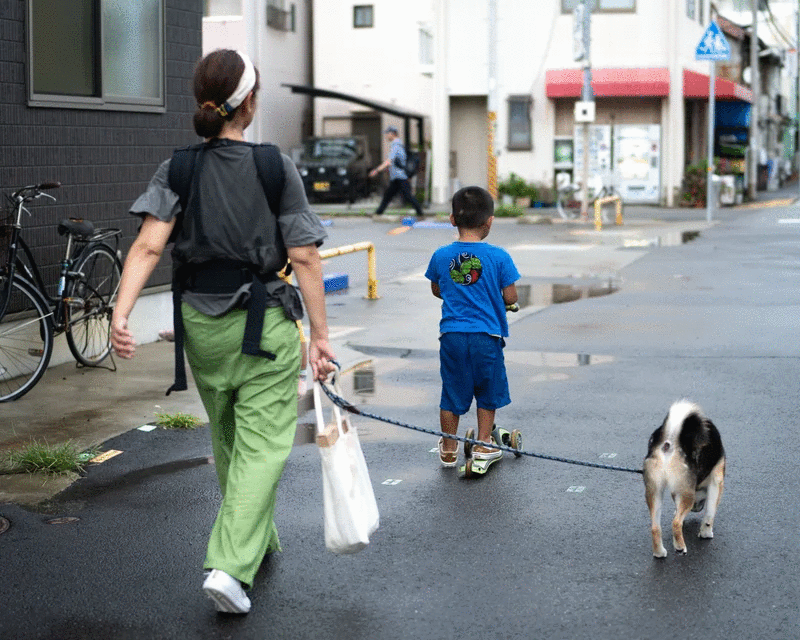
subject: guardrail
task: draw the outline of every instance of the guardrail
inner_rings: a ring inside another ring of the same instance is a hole
[[[622,204],[621,197],[618,195],[606,196],[608,197],[599,198],[594,201],[595,223],[596,230],[598,231],[602,230],[602,224],[603,220],[602,211],[602,207],[613,202],[615,204],[616,220],[616,225],[623,225],[622,210]]]
[[[320,251],[320,258],[325,259],[353,253],[360,251],[367,251],[368,265],[368,278],[366,299],[375,300],[380,298],[377,293],[376,258],[375,245],[371,242],[366,241]]]

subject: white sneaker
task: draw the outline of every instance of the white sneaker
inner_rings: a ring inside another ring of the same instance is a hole
[[[490,446],[495,444],[494,439],[491,439],[491,445],[488,443],[474,446],[472,450],[472,457],[476,460],[490,461],[503,457],[503,451]]]
[[[220,570],[214,569],[208,575],[203,584],[203,590],[214,603],[217,611],[229,613],[237,613],[244,614],[250,611],[251,603],[244,591],[239,580]]]

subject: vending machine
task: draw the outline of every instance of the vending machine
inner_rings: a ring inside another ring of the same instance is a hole
[[[647,203],[658,204],[660,200],[660,184],[661,162],[660,152],[661,138],[661,125],[614,125],[614,159],[615,187],[625,203]]]

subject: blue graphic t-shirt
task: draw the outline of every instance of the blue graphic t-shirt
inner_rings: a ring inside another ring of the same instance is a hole
[[[437,249],[430,261],[425,276],[439,286],[443,302],[440,329],[442,333],[452,332],[483,333],[505,337],[509,335],[505,306],[502,296],[502,289],[516,282],[520,275],[510,256],[504,249],[482,242],[456,242]]]

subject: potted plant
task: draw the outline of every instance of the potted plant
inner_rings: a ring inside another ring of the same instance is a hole
[[[536,188],[528,183],[520,176],[512,172],[508,178],[498,184],[498,193],[507,197],[515,206],[524,208],[529,207],[532,197],[536,198]],[[504,203],[509,204],[506,200],[504,197]]]

